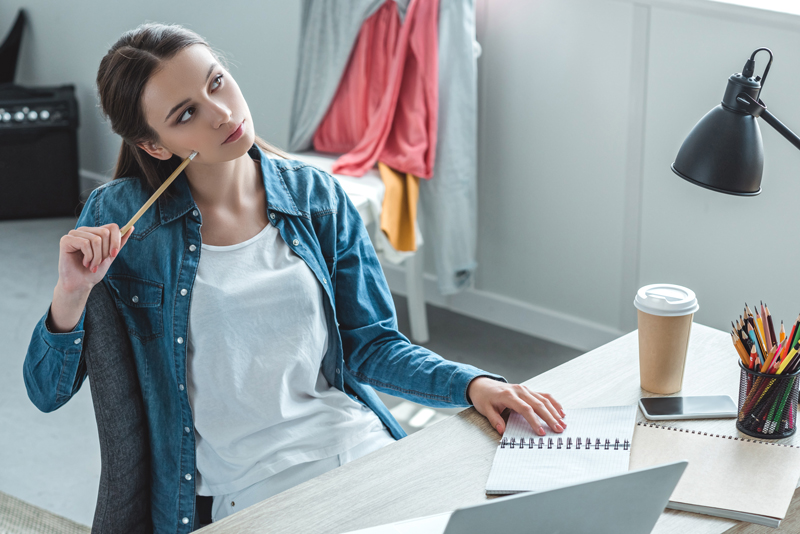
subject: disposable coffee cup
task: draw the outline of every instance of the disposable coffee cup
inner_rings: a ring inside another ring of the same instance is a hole
[[[661,394],[671,394],[681,391],[693,315],[699,308],[695,293],[688,288],[671,284],[651,284],[638,290],[634,301],[638,317],[639,358],[641,387],[649,392]]]

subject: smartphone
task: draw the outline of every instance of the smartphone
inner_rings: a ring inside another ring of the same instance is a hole
[[[732,398],[727,395],[711,396],[663,397],[640,398],[639,406],[645,417],[650,420],[700,419],[713,418],[737,418],[737,407]]]

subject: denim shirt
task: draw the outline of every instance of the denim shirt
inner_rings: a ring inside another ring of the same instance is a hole
[[[468,365],[447,361],[429,350],[413,344],[397,330],[396,315],[388,285],[359,213],[335,178],[322,171],[298,161],[269,158],[256,144],[247,153],[260,164],[266,195],[269,223],[278,229],[283,240],[311,269],[328,297],[323,299],[329,340],[321,371],[330,384],[372,409],[397,440],[406,435],[376,394],[376,390],[435,407],[470,406],[466,393],[470,381],[479,375],[506,380]],[[152,462],[151,493],[154,532],[190,532],[194,525],[195,501],[195,436],[186,380],[187,337],[190,303],[201,250],[201,215],[193,200],[185,174],[181,172],[165,195],[138,220],[135,230],[103,279],[115,300],[130,337],[148,423]],[[59,408],[78,391],[87,375],[82,360],[83,316],[71,333],[51,333],[45,325],[49,310],[35,327],[23,367],[24,379],[30,400],[45,413]],[[137,177],[114,180],[96,189],[87,200],[76,226],[101,226],[112,222],[122,225],[153,193]]]

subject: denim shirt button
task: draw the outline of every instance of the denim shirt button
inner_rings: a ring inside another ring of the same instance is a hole
[[[176,341],[177,341],[178,344],[183,344],[184,341],[182,337],[178,337]]]
[[[184,524],[188,524],[189,520],[188,517],[184,517],[183,519],[182,517],[182,523]]]
[[[275,214],[270,212],[269,217],[271,220],[275,220]]]
[[[182,391],[185,389],[183,384],[179,384],[179,390]]]
[[[74,344],[80,344],[82,340],[80,339],[82,338],[78,338],[74,340]]]
[[[190,429],[187,425],[185,428],[184,426],[184,431],[187,433],[191,432],[190,431]]]
[[[190,252],[194,252],[195,251],[197,247],[193,244],[192,244],[188,247]]]
[[[185,476],[185,478],[187,481],[192,479],[192,475],[188,473]]]
[[[132,298],[132,302],[134,303],[138,303],[139,299],[139,297],[135,295]]]
[[[323,278],[323,284],[326,285],[327,285],[327,280]]]
[[[199,211],[195,209],[195,210],[192,211],[192,215],[196,217],[199,215]]]
[[[187,289],[181,289],[180,293],[181,295],[182,296],[186,296],[188,292]]]
[[[299,240],[295,239],[294,238],[293,243],[294,246],[298,246],[299,244]]]
[[[340,370],[339,368],[335,368],[337,369],[335,370],[336,374],[340,374]]]

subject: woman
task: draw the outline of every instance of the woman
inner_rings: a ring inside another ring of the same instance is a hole
[[[475,406],[501,434],[505,425],[501,413],[507,408],[520,412],[541,435],[543,422],[562,432],[564,412],[555,400],[468,365],[451,362],[411,343],[397,329],[394,306],[382,271],[358,213],[334,178],[315,168],[286,158],[255,134],[253,121],[240,89],[218,55],[200,36],[179,26],[147,24],[124,34],[102,60],[96,81],[102,109],[123,141],[113,180],[91,193],[75,228],[60,240],[59,276],[50,308],[35,329],[23,368],[30,399],[43,411],[52,411],[69,400],[87,376],[81,358],[84,308],[91,289],[101,281],[109,288],[129,332],[145,404],[152,456],[152,518],[155,531],[190,532],[195,526],[195,495],[213,496],[213,519],[218,519],[379,448],[405,435],[372,388],[432,406]],[[118,229],[193,150],[199,153],[152,208],[123,236]]]

